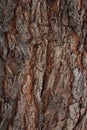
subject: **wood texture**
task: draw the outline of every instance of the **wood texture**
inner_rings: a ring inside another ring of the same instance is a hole
[[[0,0],[0,130],[87,130],[87,66],[87,0]]]

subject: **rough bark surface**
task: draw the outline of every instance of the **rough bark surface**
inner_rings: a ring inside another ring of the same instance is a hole
[[[0,130],[87,130],[87,0],[0,0]]]

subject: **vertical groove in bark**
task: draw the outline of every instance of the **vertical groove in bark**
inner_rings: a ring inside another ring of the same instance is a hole
[[[70,0],[20,0],[19,2],[16,0],[10,0],[8,1],[4,0],[0,0],[0,130],[81,130],[86,130],[87,128],[86,121],[87,123],[87,36],[87,13],[86,15],[87,8],[87,4],[86,0],[76,0],[78,1]]]

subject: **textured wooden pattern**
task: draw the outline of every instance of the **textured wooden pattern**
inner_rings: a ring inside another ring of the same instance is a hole
[[[0,0],[0,130],[87,130],[87,0]]]

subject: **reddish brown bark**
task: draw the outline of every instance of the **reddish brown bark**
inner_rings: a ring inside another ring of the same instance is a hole
[[[36,0],[8,0],[0,0],[0,130],[86,130],[87,128],[87,71],[87,17],[86,13],[87,9],[87,4],[86,0]]]

